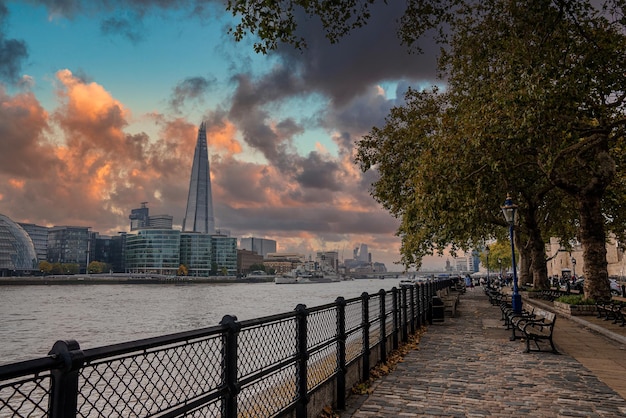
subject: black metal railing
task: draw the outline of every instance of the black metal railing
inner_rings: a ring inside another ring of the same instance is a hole
[[[339,298],[333,303],[311,308],[299,304],[294,311],[240,322],[233,316],[225,316],[218,326],[91,349],[82,350],[76,341],[57,341],[47,357],[0,366],[0,417],[48,417],[52,418],[157,416],[168,417],[307,416],[310,401],[318,389],[334,380],[335,393],[331,401],[340,409],[344,409],[347,391],[354,381],[349,378],[349,368],[356,368],[361,381],[366,381],[374,364],[385,361],[389,352],[408,340],[409,335],[430,321],[432,296],[439,290],[450,286],[452,281],[444,280],[399,287],[350,299]]]

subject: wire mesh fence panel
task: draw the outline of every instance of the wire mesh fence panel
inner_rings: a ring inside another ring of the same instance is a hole
[[[370,322],[375,320],[379,318],[380,316],[380,300],[381,296],[378,294],[376,294],[371,296],[369,300],[368,311],[368,315]]]
[[[369,333],[370,345],[372,346],[380,342],[381,338],[380,325],[381,325],[380,320],[381,316],[380,311],[380,300],[381,296],[378,294],[374,294],[376,295],[371,295],[369,302],[368,311],[369,325]]]
[[[386,320],[385,324],[386,328],[386,335],[390,335],[394,330],[394,323],[393,319],[394,309],[393,301],[395,297],[393,293],[389,292],[385,294],[385,308]]]
[[[262,379],[253,382],[242,388],[237,397],[238,413],[238,417],[259,417],[274,416],[278,412],[283,410],[293,403],[297,398],[297,383],[296,368],[295,364],[292,364],[273,373],[264,375]]]
[[[338,369],[337,360],[337,347],[335,343],[324,347],[310,355],[307,367],[307,390],[311,390],[332,377]]]
[[[0,386],[0,417],[32,417],[47,416],[48,412],[48,405],[50,393],[51,379],[49,371],[43,373],[9,380]]]
[[[346,363],[350,363],[360,356],[363,352],[363,339],[362,326],[363,316],[362,314],[363,304],[361,299],[355,299],[357,300],[347,301],[345,308],[345,328],[347,336],[346,339]]]
[[[347,302],[345,309],[345,328],[347,332],[360,328],[362,325],[362,303],[360,299],[355,301]]]
[[[221,334],[207,339],[158,348],[86,364],[80,372],[77,417],[143,416],[150,415],[184,403],[201,395],[217,390],[222,381],[222,353]]]
[[[238,377],[241,378],[247,376],[290,358],[296,354],[297,346],[296,323],[295,317],[289,317],[289,318],[273,321],[266,322],[249,327],[242,327],[238,336]]]
[[[337,309],[333,305],[333,307],[320,310],[315,310],[310,312],[307,318],[307,347],[310,348],[326,342],[328,342],[336,338],[337,330]]]
[[[348,335],[346,339],[346,363],[348,364],[358,358],[363,352],[363,333],[362,329],[360,329]]]

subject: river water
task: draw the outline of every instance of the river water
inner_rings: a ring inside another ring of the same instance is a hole
[[[335,283],[315,284],[279,285],[272,283],[242,284],[191,284],[179,286],[168,284],[58,285],[44,286],[0,286],[0,364],[46,356],[56,340],[73,339],[84,349],[217,325],[225,314],[235,315],[240,320],[255,318],[291,311],[301,302],[310,308],[332,302],[340,295],[347,299],[358,296],[364,292],[373,293],[399,286],[399,279],[362,279]]]

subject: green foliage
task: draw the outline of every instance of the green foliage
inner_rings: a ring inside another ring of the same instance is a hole
[[[282,43],[290,45],[301,50],[307,48],[307,40],[298,31],[298,15],[306,16],[307,20],[318,18],[329,43],[336,43],[354,29],[365,26],[370,21],[372,4],[388,7],[386,0],[345,0],[339,1],[317,0],[227,0],[226,10],[242,19],[230,32],[238,42],[248,35],[253,33],[259,40],[254,43],[255,52],[264,54],[275,49]],[[466,2],[461,0],[411,0],[407,5],[396,29],[400,42],[418,51],[420,46],[415,43],[429,29],[439,29],[443,23],[449,22],[459,6]]]
[[[51,274],[52,270],[52,264],[47,261],[41,261],[38,266],[40,271],[45,274]]]
[[[88,273],[93,274],[97,274],[107,272],[110,270],[110,265],[106,263],[98,261],[93,261],[89,263],[88,269]]]
[[[427,30],[446,26],[448,35],[438,66],[446,90],[408,91],[405,105],[392,109],[383,127],[376,127],[358,143],[357,162],[363,170],[377,170],[380,176],[371,189],[373,197],[402,222],[397,233],[402,239],[402,263],[407,267],[420,265],[422,257],[451,247],[453,252],[458,249],[477,248],[496,238],[504,238],[507,229],[498,209],[508,192],[519,206],[520,222],[516,227],[516,237],[526,264],[545,277],[545,240],[554,235],[567,242],[576,236],[586,249],[585,264],[594,296],[601,297],[609,288],[598,285],[606,278],[605,227],[625,238],[626,222],[626,176],[625,168],[626,106],[626,37],[623,0],[596,2],[588,0],[540,0],[526,1],[486,0],[478,2],[459,0],[410,0],[400,21],[400,40],[410,46]],[[318,17],[331,43],[369,21],[371,0],[328,1],[324,0],[229,0],[226,8],[243,20],[232,32],[238,41],[250,31],[262,40],[254,46],[257,52],[266,52],[284,42],[303,49],[307,42],[297,34],[297,16]]]
[[[480,253],[480,262],[482,266],[487,266],[491,272],[498,273],[509,269],[512,265],[512,254],[510,241],[506,240],[500,240],[489,244],[489,259],[487,264],[487,256],[485,251]]]
[[[584,295],[567,295],[559,297],[555,300],[562,303],[565,303],[571,305],[595,305],[595,300],[585,298]]]

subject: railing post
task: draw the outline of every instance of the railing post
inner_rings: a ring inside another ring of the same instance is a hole
[[[399,319],[398,296],[399,296],[398,289],[394,286],[391,290],[393,296],[392,299],[392,304],[393,326],[393,334],[392,338],[393,342],[393,350],[398,349],[399,345],[399,341],[398,334],[400,328],[399,325]]]
[[[422,304],[420,288],[421,290],[421,283],[420,285],[419,283],[415,285],[416,303],[417,318],[416,323],[416,328],[419,329],[423,325],[422,322],[423,317],[422,316]]]
[[[434,286],[432,282],[428,282],[426,286],[426,307],[428,324],[431,325],[433,324],[432,311],[432,305],[433,289],[432,291],[433,287]]]
[[[369,339],[369,330],[370,326],[369,315],[369,295],[367,292],[363,292],[361,296],[362,302],[362,323],[363,358],[362,371],[363,381],[367,381],[369,379],[370,363],[370,357],[371,353]]]
[[[402,314],[401,318],[402,336],[402,342],[407,344],[408,340],[408,326],[407,322],[408,320],[407,291],[406,286],[401,286],[401,304]]]
[[[380,350],[380,362],[385,363],[387,360],[387,344],[386,321],[387,316],[386,311],[386,292],[382,288],[379,292],[379,303],[380,333],[381,337]]]
[[[412,284],[409,288],[410,309],[410,313],[411,317],[410,324],[411,335],[415,334],[416,330],[415,321],[416,316],[415,313],[416,312],[415,305],[414,289],[415,285]]]
[[[307,320],[308,312],[305,304],[298,304],[294,310],[297,312],[296,321],[297,354],[296,371],[298,397],[296,405],[296,418],[307,418],[308,390],[307,372],[308,362],[307,333]]]
[[[426,296],[424,293],[425,287],[424,283],[420,283],[417,289],[418,289],[418,298],[420,302],[420,327],[422,327],[426,325]]]
[[[338,375],[337,378],[337,409],[342,410],[346,408],[346,376],[347,372],[346,361],[346,335],[345,312],[346,303],[344,297],[339,297],[336,299],[337,311],[337,362]]]
[[[237,344],[238,336],[241,326],[237,321],[237,316],[225,315],[219,324],[225,329],[222,335],[223,346],[222,363],[224,382],[226,390],[222,405],[222,416],[226,418],[233,418],[237,417],[237,396],[240,390],[237,375]]]
[[[48,409],[50,418],[74,418],[77,414],[77,406],[79,371],[84,362],[84,355],[78,343],[74,340],[56,341],[51,350],[48,354],[55,356],[62,361],[61,367],[51,370],[52,383]]]

